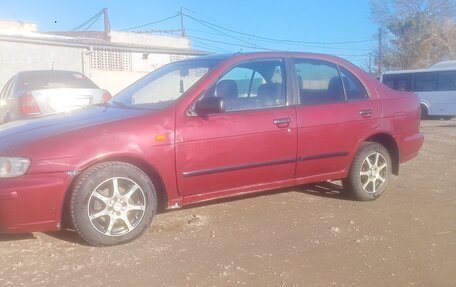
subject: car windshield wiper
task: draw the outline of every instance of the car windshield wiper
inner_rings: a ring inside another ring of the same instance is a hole
[[[109,103],[112,103],[116,105],[121,108],[126,109],[132,108],[131,107],[121,102],[116,101],[112,101]]]

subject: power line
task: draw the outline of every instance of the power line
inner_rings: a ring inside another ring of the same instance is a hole
[[[327,47],[319,45],[302,44],[292,43],[287,43],[287,45],[299,47],[307,47],[323,49],[334,49],[346,51],[364,51],[367,49],[355,48],[338,47],[332,46],[327,46]],[[186,28],[186,31],[191,31],[204,34],[211,35],[219,36],[220,34],[208,31],[198,29]],[[267,42],[272,42],[270,41],[264,41]]]
[[[244,40],[238,37],[233,36],[229,34],[219,30],[220,29],[215,28],[210,25],[206,24],[204,21],[196,19],[197,18],[192,18],[190,19],[202,25],[207,27],[212,30],[215,31],[224,36],[229,37],[236,40],[252,46],[258,47],[260,49],[266,49],[263,47],[261,47],[256,44]]]
[[[137,26],[127,28],[120,30],[122,31],[126,31],[141,28],[146,26],[155,24],[163,22],[167,20],[169,20],[180,16],[180,13],[177,14],[157,21],[152,22]]]
[[[246,36],[263,40],[284,43],[309,44],[318,45],[333,45],[356,44],[374,41],[371,39],[367,40],[349,41],[324,42],[303,41],[284,39],[277,39],[259,36],[253,34],[247,33],[242,32],[227,28],[221,26],[201,19],[196,18],[184,13],[183,15],[190,19],[191,19],[198,22],[202,22],[208,25],[213,26],[226,31]]]
[[[102,9],[93,16],[81,24],[70,30],[72,31],[76,31],[90,23],[95,19],[98,19],[103,12],[103,9]]]
[[[82,31],[86,31],[91,28],[93,24],[97,22],[100,17],[101,17],[102,13],[101,13],[90,23],[91,24],[86,27],[88,28],[86,28]]]
[[[225,53],[229,53],[234,52],[232,51],[218,47],[214,46],[216,45],[211,45],[195,39],[192,39],[195,45],[203,47],[204,49],[208,49],[213,51]]]
[[[216,43],[233,46],[245,48],[255,49],[258,50],[262,50],[275,51],[274,49],[262,48],[260,48],[256,46],[250,46],[233,43],[226,42],[222,41],[214,40],[201,37],[187,35],[187,37],[192,38],[190,39],[195,39],[203,41],[207,41],[209,42]]]
[[[222,44],[232,46],[244,48],[248,48],[260,50],[276,51],[280,51],[278,50],[271,49],[265,48],[259,48],[255,46],[242,45],[240,44],[227,42],[204,38],[202,37],[192,36],[188,35],[189,38],[198,40],[206,42]],[[370,54],[354,54],[334,53],[330,53],[333,55],[341,57],[366,57]]]

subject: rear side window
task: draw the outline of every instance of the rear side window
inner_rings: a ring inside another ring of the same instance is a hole
[[[295,68],[297,76],[299,88],[299,92],[301,104],[307,105],[311,105],[329,103],[340,102],[345,100],[345,97],[342,82],[336,65],[331,63],[317,60],[303,59],[295,59]]]
[[[98,87],[91,81],[83,75],[79,73],[52,71],[45,71],[41,72],[37,71],[36,72],[24,73],[20,75],[18,83],[17,89],[21,91],[44,89],[69,88],[90,88],[97,89]]]
[[[365,99],[369,96],[368,95],[364,87],[358,78],[355,76],[350,72],[344,68],[340,66],[340,71],[344,86],[347,100],[360,100]]]

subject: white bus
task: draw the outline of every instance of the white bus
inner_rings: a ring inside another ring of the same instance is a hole
[[[429,116],[438,116],[445,119],[450,119],[456,115],[456,61],[448,61],[439,63],[427,69],[392,71],[383,73],[381,80],[384,84],[396,90],[409,91],[414,92],[419,96],[422,112],[422,118],[426,118]]]

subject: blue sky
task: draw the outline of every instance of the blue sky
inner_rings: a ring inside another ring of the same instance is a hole
[[[91,17],[104,7],[108,8],[112,29],[119,30],[154,22],[177,14],[181,6],[187,16],[183,18],[187,34],[193,38],[193,48],[218,52],[257,51],[263,48],[284,50],[318,52],[338,55],[364,67],[368,65],[369,53],[378,44],[376,39],[377,25],[370,19],[369,0],[328,0],[312,1],[304,0],[260,1],[256,0],[246,1],[235,0],[227,1],[220,0],[204,1],[99,1],[94,0],[66,1],[53,1],[49,0],[33,1],[16,0],[0,2],[0,19],[17,20],[36,23],[40,31],[58,31],[71,30]],[[180,23],[179,16],[159,23],[143,27],[136,30],[161,29],[179,29]],[[102,30],[102,17],[90,29]],[[292,40],[297,42],[287,42],[262,39],[257,37]]]

